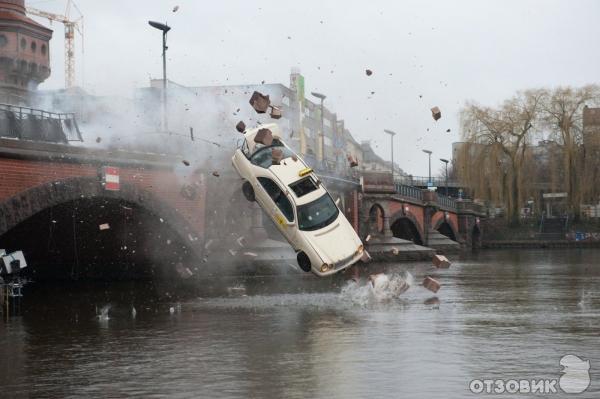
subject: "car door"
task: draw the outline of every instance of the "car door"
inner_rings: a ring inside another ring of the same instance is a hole
[[[296,247],[294,241],[296,228],[295,219],[295,212],[293,203],[288,192],[284,192],[278,184],[273,180],[267,177],[262,176],[257,178],[262,191],[266,194],[267,200],[264,209],[271,217],[274,222],[285,238],[289,241],[292,246]]]

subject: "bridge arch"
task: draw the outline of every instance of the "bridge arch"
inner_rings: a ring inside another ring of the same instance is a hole
[[[454,241],[458,241],[459,237],[459,233],[457,228],[453,224],[451,220],[446,220],[442,218],[437,221],[433,227],[438,232]]]
[[[76,244],[76,237],[66,237],[77,232],[88,234],[105,243],[123,232],[122,226],[110,225],[109,229],[103,236],[99,234],[98,215],[114,217],[115,209],[129,209],[139,213],[140,218],[151,219],[145,226],[144,236],[148,236],[148,242],[152,242],[151,248],[142,248],[151,254],[160,252],[164,253],[169,262],[174,264],[181,260],[198,259],[201,254],[201,246],[196,232],[186,219],[173,208],[147,190],[128,183],[121,183],[120,191],[106,191],[98,179],[93,177],[75,177],[35,186],[0,202],[0,242],[10,245],[9,249],[28,249],[34,259],[41,259],[44,252],[52,246],[52,240],[44,234],[59,236],[58,245],[63,251],[67,246],[66,241]],[[116,252],[114,247],[93,248],[93,242],[86,247],[108,258]],[[127,234],[134,241],[142,228],[129,222]],[[69,210],[73,204],[83,204],[76,218],[74,210],[71,221]],[[27,227],[34,229],[39,236],[32,240],[27,236]],[[132,255],[129,259],[141,259],[143,255],[140,242],[137,255]],[[77,245],[81,245],[89,240],[80,239]],[[123,251],[122,258],[131,255]],[[105,206],[110,209],[100,211]],[[64,259],[60,255],[56,259]],[[52,211],[56,212],[53,218]]]
[[[384,221],[385,213],[383,207],[378,203],[373,203],[369,210],[368,225],[368,231],[371,235],[372,233],[383,234],[384,232]]]
[[[411,241],[419,245],[423,245],[424,241],[424,236],[423,231],[416,218],[410,213],[403,213],[402,211],[398,211],[390,217],[390,228],[395,237]]]

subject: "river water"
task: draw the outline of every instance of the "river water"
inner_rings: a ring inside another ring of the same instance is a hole
[[[20,315],[0,323],[0,397],[31,398],[120,398],[124,397],[163,398],[455,398],[486,396],[502,397],[511,395],[475,395],[468,390],[473,379],[559,379],[561,357],[570,353],[591,361],[591,386],[580,398],[600,398],[600,250],[522,250],[518,251],[487,251],[455,259],[449,270],[436,270],[426,262],[385,266],[385,272],[393,277],[409,271],[417,283],[398,298],[386,299],[373,295],[364,279],[357,284],[340,278],[320,279],[306,275],[286,274],[272,276],[232,277],[206,282],[192,294],[178,298],[147,284],[30,286]],[[443,286],[435,296],[418,284],[426,273],[438,278]],[[550,398],[567,396],[559,390]]]

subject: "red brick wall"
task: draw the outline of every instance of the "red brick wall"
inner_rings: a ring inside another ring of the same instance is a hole
[[[120,167],[120,183],[129,183],[154,195],[163,202],[169,205],[179,214],[196,230],[196,234],[199,239],[204,239],[204,225],[205,183],[203,177],[200,173],[195,173],[184,179],[177,176],[170,170],[164,169],[148,169],[141,167]],[[0,202],[5,201],[23,191],[44,184],[79,177],[97,177],[99,168],[97,165],[0,158]],[[183,184],[189,184],[198,182],[199,192],[196,198],[192,200],[184,198],[180,193]]]

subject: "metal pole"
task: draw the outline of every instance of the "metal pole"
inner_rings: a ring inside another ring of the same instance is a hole
[[[448,163],[446,161],[445,164],[445,171],[446,177],[445,175],[446,179],[445,179],[446,181],[446,196],[448,196],[448,174],[447,167]]]
[[[394,175],[394,165],[393,146],[393,141],[394,135],[390,135],[391,139],[391,169],[392,179],[392,183],[395,184]]]
[[[320,104],[321,124],[321,144],[322,168],[325,169],[325,142],[324,137],[325,139],[324,124],[324,98],[321,98]]]
[[[428,178],[428,182],[431,182],[431,152],[428,153],[429,159],[429,169]]]
[[[166,52],[167,48],[166,41],[167,32],[163,30],[163,50],[162,54],[163,58],[163,88],[162,92],[163,112],[163,131],[168,131],[167,112],[167,81],[166,58]]]

